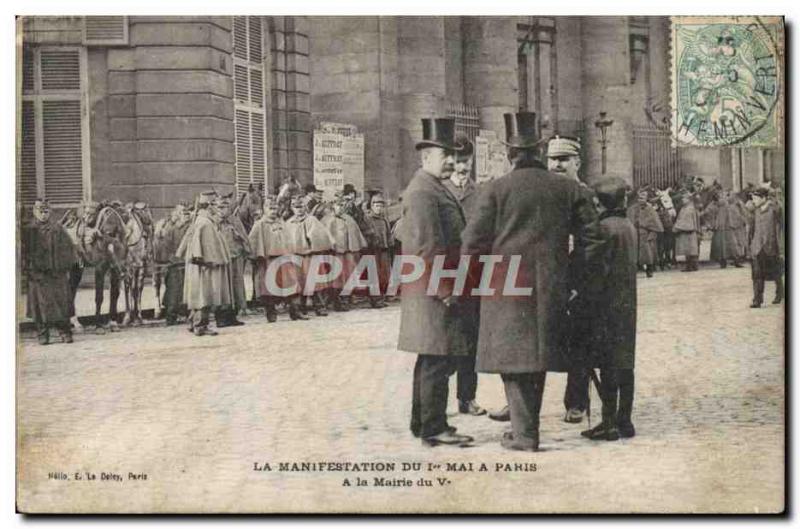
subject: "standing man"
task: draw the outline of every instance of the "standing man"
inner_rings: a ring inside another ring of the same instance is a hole
[[[386,307],[384,297],[389,281],[391,269],[392,257],[391,253],[394,243],[391,226],[385,215],[385,198],[381,192],[377,192],[370,198],[370,208],[366,216],[366,220],[371,226],[373,235],[371,240],[368,240],[368,247],[361,255],[373,255],[376,261],[379,285],[381,295],[377,296],[369,295],[370,307],[379,309]]]
[[[252,252],[250,245],[248,234],[238,215],[234,214],[232,203],[232,193],[218,197],[218,208],[220,216],[219,228],[227,246],[231,256],[230,268],[232,284],[232,304],[217,309],[215,316],[217,327],[234,326],[244,325],[244,323],[236,318],[239,313],[246,313],[247,304],[244,279],[245,265]]]
[[[476,402],[476,398],[478,378],[475,368],[475,357],[477,346],[480,311],[480,300],[476,297],[467,297],[461,301],[462,316],[467,320],[466,330],[470,332],[469,341],[470,350],[468,355],[459,357],[457,372],[457,396],[460,413],[478,416],[484,415],[488,412]],[[474,155],[474,145],[465,134],[461,133],[456,136],[456,142],[460,149],[455,155],[455,167],[450,179],[444,181],[445,188],[452,193],[462,206],[467,222],[473,216],[478,193],[478,189],[471,177]],[[476,277],[480,270],[475,267]],[[478,287],[477,282],[472,286]]]
[[[218,227],[219,220],[212,206],[212,199],[217,193],[207,192],[201,194],[197,201],[194,221],[190,230],[184,238],[176,254],[185,261],[184,299],[190,311],[190,325],[189,330],[197,336],[216,336],[217,332],[208,328],[210,311],[215,308],[232,304],[232,288],[230,270],[231,256],[227,245]]]
[[[27,316],[33,319],[36,325],[39,343],[45,345],[49,344],[51,327],[58,330],[64,342],[73,343],[72,333],[69,320],[74,314],[69,274],[77,261],[76,248],[66,231],[59,223],[52,221],[50,207],[46,199],[38,198],[34,201],[32,221],[22,229],[22,268],[27,278]]]
[[[182,309],[185,271],[185,261],[177,257],[176,253],[191,225],[191,213],[186,204],[180,203],[174,209],[169,223],[165,225],[159,237],[157,246],[158,250],[157,256],[166,261],[164,276],[165,291],[163,300],[166,324],[168,326],[177,324],[177,318]]]
[[[581,423],[589,404],[589,372],[585,367],[587,363],[582,360],[588,352],[588,323],[590,314],[586,314],[587,307],[582,298],[573,299],[571,294],[569,345],[571,351],[570,360],[574,363],[569,368],[564,398],[565,413],[564,421],[568,423]],[[590,204],[594,204],[594,193],[578,176],[581,165],[580,142],[576,137],[556,136],[548,142],[548,170],[579,184],[581,197]],[[571,283],[578,278],[583,271],[576,269],[579,265],[573,257],[574,239],[570,236],[570,250],[569,291],[577,294],[580,287]]]
[[[567,326],[566,316],[570,282],[577,285],[583,283],[577,276],[570,277],[570,262],[574,261],[574,271],[586,270],[585,265],[593,260],[592,254],[599,242],[593,204],[587,201],[577,182],[547,171],[535,155],[539,141],[534,113],[523,112],[505,115],[507,154],[514,168],[509,175],[490,184],[479,196],[477,214],[468,224],[463,236],[462,254],[473,255],[500,255],[504,260],[496,267],[492,284],[496,293],[481,300],[480,329],[476,367],[479,372],[500,373],[509,405],[512,431],[504,434],[501,444],[508,449],[537,451],[539,447],[539,416],[547,370],[563,371],[567,365],[564,355]],[[515,295],[502,295],[512,259],[519,263],[515,288],[524,289]],[[574,237],[573,256],[568,253],[569,235]]]
[[[648,202],[648,190],[643,188],[637,192],[637,202],[628,208],[628,217],[637,229],[638,235],[638,265],[644,269],[648,278],[652,278],[657,256],[657,235],[665,230],[655,209]]]
[[[751,228],[750,241],[750,250],[752,258],[752,274],[754,297],[750,308],[759,308],[763,302],[765,281],[775,281],[776,285],[775,295],[772,304],[780,304],[783,299],[783,281],[784,243],[783,239],[784,225],[782,210],[778,202],[769,199],[769,190],[760,187],[752,193],[752,200],[755,207],[754,220]]]
[[[422,119],[423,139],[415,145],[421,156],[421,165],[403,194],[403,216],[402,237],[404,254],[417,256],[424,261],[425,270],[418,281],[403,285],[401,321],[398,349],[418,354],[413,377],[413,396],[410,429],[414,436],[422,438],[423,445],[434,446],[441,444],[460,445],[473,441],[472,437],[458,434],[447,423],[448,378],[456,371],[458,356],[469,354],[469,334],[452,292],[453,282],[442,282],[435,294],[427,295],[427,289],[434,261],[437,256],[444,257],[445,267],[452,268],[460,260],[461,233],[465,225],[464,212],[459,202],[445,187],[443,182],[453,174],[455,145],[454,136],[455,120],[448,118]]]

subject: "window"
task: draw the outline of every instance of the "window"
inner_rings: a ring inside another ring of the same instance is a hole
[[[233,39],[234,81],[236,184],[238,193],[244,192],[252,182],[255,186],[266,183],[266,156],[263,49],[263,34],[261,17],[238,16],[233,18]]]
[[[128,21],[126,16],[85,16],[82,31],[82,36],[83,44],[89,46],[103,46],[128,45]]]
[[[82,74],[85,70],[85,58],[81,49],[74,47],[49,47],[33,48],[25,46],[23,50],[20,164],[17,179],[18,199],[24,204],[30,204],[38,195],[47,198],[53,205],[66,207],[76,205],[89,196],[88,132],[84,102]]]

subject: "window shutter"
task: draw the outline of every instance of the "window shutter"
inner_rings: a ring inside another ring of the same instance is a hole
[[[63,51],[59,50],[42,50],[41,55],[41,81],[43,90],[80,90],[80,67],[79,52],[76,50]]]
[[[82,188],[81,115],[80,100],[43,100],[42,108],[45,196],[54,204],[79,203],[82,198]]]
[[[20,163],[17,186],[18,194],[18,201],[25,205],[32,204],[37,195],[36,162],[35,105],[33,101],[22,101],[21,146],[21,152]]]
[[[235,127],[236,155],[236,181],[238,192],[246,191],[248,185],[251,181],[251,159],[250,116],[249,111],[237,109],[235,113],[236,120]]]
[[[262,184],[266,185],[265,180],[265,148],[264,125],[264,115],[257,113],[251,113],[252,162],[252,180],[255,185]]]
[[[83,44],[90,46],[128,45],[128,21],[126,16],[88,16],[84,17],[83,40]]]
[[[30,92],[35,89],[34,82],[34,75],[35,55],[33,50],[26,46],[23,48],[22,67],[22,88],[24,92]]]
[[[252,68],[249,70],[250,76],[250,101],[253,106],[259,107],[263,107],[263,74],[262,70]]]
[[[250,62],[261,63],[262,59],[262,30],[261,19],[258,17],[248,17],[249,35],[248,34],[249,47],[249,56],[248,58]]]
[[[246,61],[248,57],[247,26],[247,17],[242,16],[234,17],[233,30],[234,44],[233,42],[234,52],[234,57]]]
[[[243,102],[247,102],[249,100],[248,79],[248,68],[238,64],[234,66],[234,84],[235,98]]]
[[[265,119],[264,115],[263,48],[262,44],[263,34],[261,17],[233,17],[233,45],[235,117],[236,183],[237,191],[245,192],[250,184],[266,184],[266,145],[264,129]]]

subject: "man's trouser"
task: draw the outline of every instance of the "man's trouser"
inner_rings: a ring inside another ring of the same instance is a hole
[[[564,398],[564,405],[566,410],[575,409],[582,411],[586,410],[588,406],[589,394],[589,384],[590,380],[588,370],[581,368],[573,368],[568,372],[567,381]]]
[[[535,439],[538,444],[539,418],[542,402],[546,372],[501,374],[508,404],[510,409],[510,416],[514,438],[520,440]]]
[[[476,396],[478,376],[475,370],[475,355],[466,355],[468,356],[458,357],[457,362],[457,397],[459,401],[468,402],[474,400]]]
[[[457,358],[453,356],[419,354],[414,368],[413,387],[413,395],[410,428],[414,436],[424,438],[440,434],[447,429],[447,421],[446,412],[448,396],[448,379],[457,369]]]
[[[602,410],[603,422],[610,426],[618,424],[627,425],[631,423],[631,418],[634,394],[634,378],[633,369],[601,368],[600,373],[600,389],[602,401]]]

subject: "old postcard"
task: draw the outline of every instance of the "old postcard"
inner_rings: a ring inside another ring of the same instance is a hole
[[[782,17],[554,16],[460,16],[30,16],[17,18],[16,169],[17,239],[16,506],[21,513],[781,513],[785,508],[785,113],[784,22]]]

